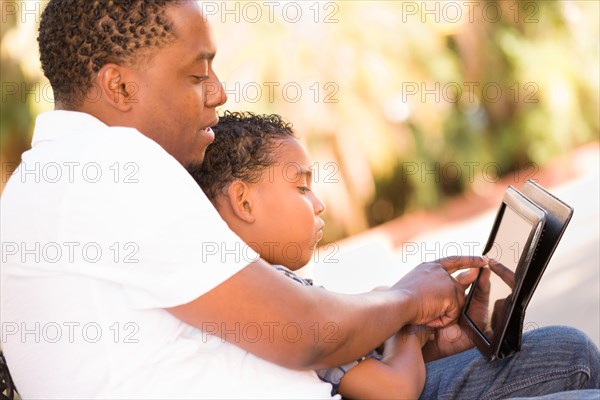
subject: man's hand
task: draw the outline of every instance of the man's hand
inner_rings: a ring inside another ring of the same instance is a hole
[[[453,256],[421,264],[414,269],[394,285],[392,289],[402,289],[411,295],[415,309],[414,318],[410,323],[414,325],[425,325],[435,328],[440,328],[446,326],[456,320],[460,314],[464,300],[464,292],[467,286],[476,278],[478,269],[489,263],[487,257],[472,256]],[[472,268],[474,269],[462,274],[456,279],[449,275],[459,270]]]
[[[421,348],[434,339],[435,329],[422,325],[417,326],[413,325],[408,325],[395,335],[398,340],[406,340],[410,336],[416,336],[419,340],[420,346]]]
[[[515,283],[515,273],[511,270],[502,264],[492,259],[489,263],[489,268],[497,275],[512,289],[514,289]]]

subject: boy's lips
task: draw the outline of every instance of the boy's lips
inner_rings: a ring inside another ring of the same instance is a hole
[[[322,240],[324,234],[323,231],[324,223],[321,223],[318,229],[317,228],[316,237],[316,242],[315,244]]]
[[[321,239],[322,241],[323,236],[323,232],[322,229],[318,231],[317,234],[317,241],[318,243]]]
[[[322,229],[319,229],[316,233],[314,242],[311,247],[311,250],[315,250],[319,242],[320,241],[321,241],[323,237],[323,233]]]

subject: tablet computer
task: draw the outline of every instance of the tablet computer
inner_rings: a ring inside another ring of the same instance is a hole
[[[466,328],[477,347],[486,357],[492,360],[505,358],[520,350],[525,310],[558,243],[572,215],[573,209],[553,196],[542,187],[533,181],[527,181],[523,187],[521,192],[510,186],[505,193],[483,253],[490,258],[490,268],[481,270],[477,279],[469,290],[460,321]],[[485,289],[489,284],[489,299],[487,305],[472,301],[477,289]]]

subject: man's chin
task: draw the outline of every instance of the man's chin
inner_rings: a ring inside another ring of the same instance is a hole
[[[200,168],[204,160],[206,148],[203,148],[200,153],[196,155],[195,154],[193,158],[184,165],[185,168],[189,170],[193,169],[197,169]]]
[[[190,161],[187,165],[185,165],[186,170],[193,176],[198,173],[198,172],[201,168],[204,157],[202,157],[202,158],[198,160],[198,159]],[[201,155],[204,156],[204,153]]]

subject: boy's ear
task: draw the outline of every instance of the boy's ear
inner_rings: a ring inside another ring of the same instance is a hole
[[[99,86],[100,94],[106,103],[115,108],[123,112],[128,111],[132,108],[132,95],[131,90],[132,83],[126,80],[127,71],[126,67],[111,63],[103,65],[98,73],[97,84]]]
[[[254,212],[254,202],[252,189],[249,185],[242,181],[236,180],[230,184],[227,190],[228,192],[228,196],[231,208],[236,216],[247,223],[254,223],[256,219]]]

